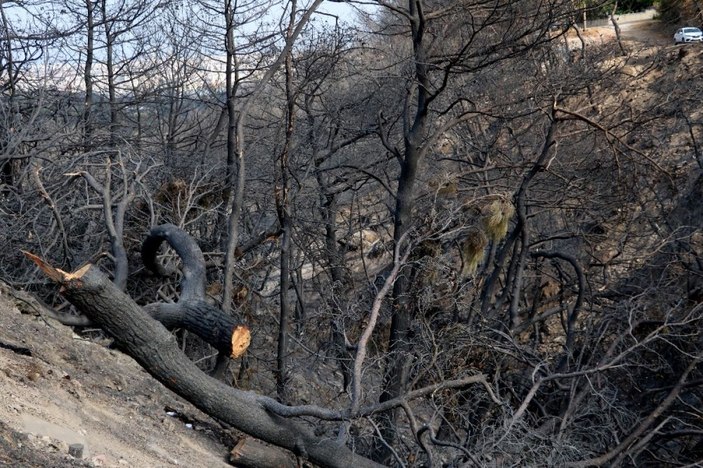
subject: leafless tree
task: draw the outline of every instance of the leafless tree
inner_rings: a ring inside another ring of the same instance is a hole
[[[309,21],[317,4],[286,3],[280,24],[252,29],[264,3],[161,5],[164,16],[152,16],[156,4],[91,3],[75,8],[75,36],[52,44],[72,59],[66,76],[46,65],[41,80],[29,73],[40,37],[19,34],[3,40],[2,76],[11,76],[2,98],[2,159],[24,162],[0,188],[0,277],[41,297],[49,308],[84,312],[165,384],[235,427],[321,464],[361,464],[479,466],[510,464],[556,466],[694,464],[700,460],[702,275],[700,116],[696,98],[703,90],[686,70],[699,65],[695,54],[651,50],[590,42],[566,26],[575,13],[573,2],[388,3],[354,30],[319,28]],[[200,367],[211,371],[215,351],[228,358],[233,328],[245,321],[256,333],[232,389],[201,375],[153,318],[172,329],[191,358],[198,341]],[[51,279],[64,284],[70,304],[43,282],[17,251],[33,251],[70,275],[42,262]],[[94,7],[95,57],[70,55],[70,44],[85,44],[87,7]],[[108,315],[89,298],[77,277],[104,295]],[[143,5],[142,16],[114,14],[112,6]],[[158,277],[138,267],[136,252],[146,234],[144,262]],[[157,350],[135,346],[134,336],[160,343]],[[163,269],[156,257],[180,268]],[[70,90],[58,86],[62,82],[80,83]]]

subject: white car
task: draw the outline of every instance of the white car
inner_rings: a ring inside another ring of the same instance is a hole
[[[674,40],[676,44],[688,42],[699,42],[703,41],[703,32],[699,28],[693,27],[686,27],[678,29],[674,36]]]

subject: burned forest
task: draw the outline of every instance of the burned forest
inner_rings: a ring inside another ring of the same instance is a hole
[[[303,466],[484,467],[699,466],[703,461],[703,114],[702,44],[674,45],[669,31],[700,18],[688,1],[678,10],[667,2],[665,15],[629,26],[620,15],[650,2],[491,0],[268,1],[34,0],[0,2],[0,295],[15,303],[29,331],[51,326],[49,345],[98,374],[128,356],[144,371],[143,380],[121,381],[109,393],[142,402],[132,420],[161,421],[150,405],[172,408],[177,400],[208,419],[208,443],[232,452],[221,461],[236,466]],[[0,389],[18,396],[46,378],[84,398],[99,386],[81,385],[81,372],[61,374],[36,334],[23,339],[0,326],[0,360],[9,378]],[[19,446],[0,436],[0,464],[18,462]],[[0,414],[0,427],[30,417],[19,403]],[[63,339],[107,349],[85,359]],[[0,304],[0,324],[21,320]],[[43,369],[36,380],[19,365]]]

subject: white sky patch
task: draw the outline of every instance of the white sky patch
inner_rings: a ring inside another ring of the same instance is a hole
[[[18,3],[8,0],[2,6],[18,43],[24,42],[27,34],[49,38],[60,31],[72,32],[60,40],[35,40],[32,45],[39,53],[40,60],[32,61],[24,78],[69,91],[80,91],[84,89],[83,65],[86,51],[85,33],[79,24],[86,19],[79,17],[83,10],[80,4],[75,4],[75,11],[71,12],[58,2],[40,0]],[[183,78],[167,76],[168,68],[160,75],[141,73],[166,55],[169,44],[165,42],[159,48],[159,55],[152,55],[153,49],[137,58],[132,57],[134,40],[149,31],[148,24],[161,25],[161,13],[157,12],[138,29],[120,36],[114,52],[115,63],[119,69],[123,63],[130,62],[130,69],[121,69],[122,73],[118,78],[117,88],[118,94],[130,94],[135,87],[158,87]],[[221,88],[224,82],[224,57],[223,44],[212,38],[209,43],[197,41],[192,44],[200,52],[193,51],[192,62],[186,66],[189,78],[185,82],[186,89]],[[377,4],[368,2],[352,3],[324,1],[312,18],[314,28],[333,28],[337,26],[348,28],[363,24],[363,16],[375,14],[379,8]],[[259,17],[262,34],[278,34],[278,42],[282,39],[283,27],[288,18],[284,14],[284,8],[291,5],[287,1],[248,0],[251,14],[257,8],[267,13]],[[95,92],[106,92],[106,82],[104,29],[96,25],[95,59],[91,73],[94,79]],[[190,18],[200,23],[197,27],[204,27],[208,19],[198,14],[205,10],[183,0],[174,12],[183,18]],[[247,42],[246,34],[258,30],[256,23],[244,23],[236,33],[240,45]],[[208,11],[214,26],[224,32],[222,19],[216,12]],[[256,55],[249,60],[249,51],[243,49],[239,64],[245,66],[248,61],[257,62]],[[300,15],[311,4],[313,0],[299,0]],[[127,75],[135,75],[130,80]]]

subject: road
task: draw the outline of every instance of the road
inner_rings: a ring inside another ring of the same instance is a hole
[[[645,21],[627,22],[620,24],[621,33],[623,40],[640,42],[652,46],[664,46],[673,44],[673,36],[675,28],[655,20],[643,20]],[[614,28],[610,27],[611,31]]]

